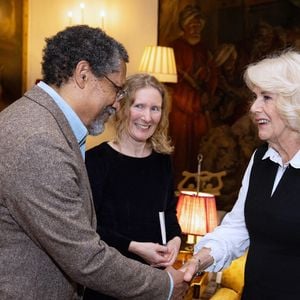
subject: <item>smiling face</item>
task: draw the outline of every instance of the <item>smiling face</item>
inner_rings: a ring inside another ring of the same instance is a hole
[[[149,138],[153,135],[161,119],[162,113],[162,97],[158,90],[152,87],[148,87],[137,90],[135,95],[135,99],[130,108],[129,113],[129,117],[127,129],[127,134],[130,139],[139,142],[146,143]]]
[[[103,132],[105,128],[105,124],[109,118],[110,116],[114,115],[116,110],[115,107],[111,106],[106,106],[98,116],[88,127],[88,131],[90,135],[95,136],[99,135],[99,134],[103,133]]]
[[[114,113],[118,106],[118,97],[119,87],[123,86],[125,79],[126,69],[125,64],[123,64],[120,73],[114,73],[100,79],[94,78],[94,86],[92,86],[90,96],[89,94],[90,99],[91,99],[89,103],[90,107],[86,106],[86,108],[89,108],[89,114],[94,117],[88,125],[89,134],[94,135],[99,135],[104,131],[106,122],[109,118]],[[118,86],[118,89],[115,88]]]
[[[256,87],[252,89],[255,95],[255,100],[252,105],[250,111],[252,115],[255,124],[257,125],[259,138],[264,141],[266,141],[271,145],[275,146],[284,143],[289,140],[289,137],[292,131],[286,124],[279,114],[276,105],[276,101],[278,97],[278,94],[262,91],[260,88]]]
[[[87,128],[90,135],[98,135],[102,133],[104,129],[104,124],[119,106],[118,100],[120,100],[120,89],[124,85],[126,78],[126,64],[124,61],[120,61],[120,68],[118,72],[113,72],[104,76],[96,77],[92,71],[88,61],[80,61],[77,65],[73,75],[69,80],[69,81],[59,87],[52,85],[51,87],[57,91],[61,96],[72,108]]]

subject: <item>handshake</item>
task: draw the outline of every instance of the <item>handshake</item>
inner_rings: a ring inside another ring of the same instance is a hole
[[[170,266],[165,269],[173,278],[174,287],[171,299],[173,300],[182,299],[186,293],[189,287],[190,283],[193,279],[195,277],[212,264],[213,264],[214,260],[210,253],[210,249],[206,248],[203,248],[185,263],[182,267],[177,270]]]

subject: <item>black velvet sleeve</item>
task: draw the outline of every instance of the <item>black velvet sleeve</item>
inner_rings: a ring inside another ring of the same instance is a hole
[[[109,170],[111,166],[111,156],[107,151],[108,147],[106,142],[87,151],[85,159],[86,166],[92,191],[94,204],[97,217],[97,231],[101,238],[103,240],[109,245],[115,248],[125,255],[127,255],[128,249],[131,239],[121,234],[111,226],[105,226],[104,221],[101,215],[105,212],[107,205],[106,203],[107,201],[105,194],[105,189],[108,182]]]
[[[167,200],[165,213],[166,225],[167,236],[167,240],[169,240],[175,237],[175,236],[179,236],[181,239],[181,229],[179,223],[178,223],[176,207],[177,207],[178,197],[175,196],[175,193],[173,179],[173,169],[171,163],[171,159],[168,160],[167,169],[168,169],[167,173],[170,175],[166,178],[168,178],[167,193]]]

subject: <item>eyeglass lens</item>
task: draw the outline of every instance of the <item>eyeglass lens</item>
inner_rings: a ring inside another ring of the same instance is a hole
[[[125,97],[126,93],[126,91],[122,88],[124,87],[119,86],[116,84],[109,78],[105,75],[103,75],[114,87],[116,90],[116,100],[118,101]]]

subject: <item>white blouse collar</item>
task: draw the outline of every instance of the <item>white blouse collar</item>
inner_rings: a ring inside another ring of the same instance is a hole
[[[262,159],[270,158],[270,160],[278,164],[283,167],[285,166],[282,161],[282,159],[278,152],[274,149],[271,147],[269,147]],[[299,168],[300,170],[300,150],[298,150],[298,151],[294,156],[289,162],[288,164],[289,164],[293,167],[298,169]]]

